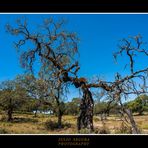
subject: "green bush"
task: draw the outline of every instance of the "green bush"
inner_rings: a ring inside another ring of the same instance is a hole
[[[7,116],[6,115],[2,115],[1,119],[0,120],[0,121],[5,122],[7,121]]]
[[[59,129],[58,123],[54,121],[51,120],[47,120],[45,123],[45,128],[48,130],[52,130]],[[61,127],[62,128],[70,128],[71,126],[71,124],[69,123],[63,123]]]
[[[1,129],[0,127],[0,134],[7,134],[8,133],[5,129]]]

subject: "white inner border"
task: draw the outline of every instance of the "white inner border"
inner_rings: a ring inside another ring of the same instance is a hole
[[[63,13],[62,12],[60,13],[61,12],[55,13],[56,12],[51,13],[53,12],[49,13],[37,13],[39,12],[35,13],[29,13],[25,12],[23,13],[0,13],[0,15],[3,14],[7,14],[5,15],[9,14],[13,14],[11,15],[16,14],[32,14],[36,15],[41,14],[64,14],[68,15],[77,14],[77,15],[81,14],[85,15],[86,14],[92,14],[90,15],[99,14],[97,15],[102,14],[100,15],[104,14],[102,15],[111,14],[118,15],[118,14],[122,15],[127,14],[133,14],[133,15],[135,14],[148,14],[148,12],[146,13],[141,12],[141,13],[140,12],[138,13],[134,12],[136,13],[128,13],[130,12],[124,13],[126,12],[122,13],[117,13],[119,12],[115,13],[117,12],[111,13],[100,13],[102,12],[95,13],[91,12],[93,13],[86,13],[88,12],[84,13],[79,13],[81,12],[75,13],[69,13],[71,12]],[[91,135],[102,136],[100,135],[104,136],[102,135],[113,136],[111,135],[115,136],[118,135],[116,136],[120,135],[123,136],[121,135],[126,135],[130,136],[135,135],[148,135],[148,134],[0,134],[1,135],[32,135],[36,136],[41,135],[46,135],[44,136],[49,135],[58,135],[60,136],[71,135],[75,136],[80,135],[84,136],[83,135],[89,136]]]

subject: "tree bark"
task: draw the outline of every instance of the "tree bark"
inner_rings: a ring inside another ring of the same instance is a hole
[[[13,110],[11,106],[10,108],[9,108],[7,113],[8,117],[7,121],[9,122],[12,121],[13,118],[12,117]]]
[[[77,127],[78,131],[82,129],[80,128],[87,128],[91,130],[92,131],[94,130],[93,125],[93,111],[94,103],[92,97],[92,95],[88,88],[84,85],[82,85],[81,88],[83,93],[83,97],[81,101],[80,108],[80,113],[77,120]]]
[[[58,115],[58,128],[61,128],[62,126],[62,114],[59,108]]]
[[[133,117],[132,113],[130,109],[126,108],[125,107],[122,103],[121,100],[121,98],[118,98],[120,101],[121,108],[123,113],[125,113],[127,115],[131,125],[132,129],[132,134],[140,134],[140,132]],[[120,96],[119,95],[119,97],[120,97]]]
[[[140,134],[140,131],[138,129],[132,114],[130,110],[128,109],[123,109],[123,110],[127,115],[130,121],[132,128],[132,134]]]
[[[12,117],[13,110],[12,103],[12,99],[10,97],[9,103],[8,112],[7,113],[8,117],[7,121],[9,122],[12,121],[13,118]]]
[[[93,112],[94,104],[92,96],[92,94],[89,89],[89,88],[86,84],[87,82],[85,78],[76,78],[70,77],[68,76],[68,72],[65,72],[63,75],[63,80],[64,82],[68,82],[69,81],[73,83],[76,88],[81,88],[82,92],[83,92],[83,96],[81,100],[80,107],[80,113],[77,119],[77,127],[78,133],[81,129],[82,128],[87,128],[91,130],[89,131],[93,131],[94,130],[93,123]]]
[[[61,128],[62,126],[62,116],[63,114],[61,110],[60,101],[60,85],[57,90],[58,91],[57,96],[55,96],[56,101],[58,109],[58,114],[57,112],[58,118],[58,128]]]

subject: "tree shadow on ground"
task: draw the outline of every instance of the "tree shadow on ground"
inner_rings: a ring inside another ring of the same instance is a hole
[[[15,118],[17,117],[13,118],[12,123],[29,123],[27,122],[35,123],[39,121],[37,119],[25,118],[20,117],[22,118]]]

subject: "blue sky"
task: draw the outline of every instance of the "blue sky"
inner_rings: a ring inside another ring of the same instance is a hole
[[[0,14],[0,71],[1,69],[0,76],[0,81],[8,79],[13,79],[16,75],[25,72],[20,66],[19,62],[19,58],[13,44],[15,38],[8,34],[5,30],[5,25],[8,23],[14,25],[15,21],[17,18],[25,16],[33,26],[41,23],[44,18],[51,16],[56,19],[64,18],[67,20],[66,29],[72,31],[77,32],[80,39],[79,48],[80,57],[79,58],[81,69],[80,67],[79,76],[84,76],[90,78],[95,75],[103,76],[107,80],[113,80],[114,74],[118,71],[127,74],[127,71],[123,71],[123,65],[127,62],[127,58],[120,59],[119,64],[115,65],[113,58],[112,53],[118,49],[117,45],[120,39],[130,36],[136,35],[140,33],[143,37],[144,41],[148,42],[148,14]],[[138,60],[138,68],[142,67],[147,65],[147,59],[141,56]],[[74,97],[72,96],[78,95],[78,91],[72,87],[70,97]]]

